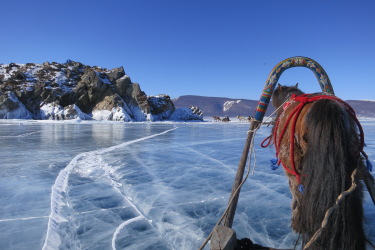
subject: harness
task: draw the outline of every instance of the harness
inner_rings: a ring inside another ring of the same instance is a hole
[[[312,94],[308,94],[298,95],[294,94],[290,96],[290,100],[284,104],[283,109],[284,113],[286,109],[293,101],[300,102],[292,111],[289,115],[277,139],[277,133],[280,121],[280,117],[276,122],[273,133],[274,140],[275,140],[276,155],[277,159],[279,154],[281,141],[283,139],[285,132],[290,122],[291,122],[290,141],[290,153],[291,168],[288,168],[279,158],[277,161],[277,166],[281,163],[284,169],[289,173],[295,176],[299,184],[301,184],[301,175],[297,170],[295,165],[294,156],[294,136],[296,124],[298,118],[304,106],[309,103],[322,99],[328,99],[336,101],[343,105],[349,113],[354,120],[359,130],[360,134],[360,151],[365,158],[369,162],[368,158],[366,154],[363,150],[364,144],[364,135],[362,127],[360,124],[352,107],[344,101],[334,96],[328,95],[323,95],[309,96]],[[264,147],[264,141],[261,146]]]

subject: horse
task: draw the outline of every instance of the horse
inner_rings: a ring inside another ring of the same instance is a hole
[[[245,117],[243,116],[238,115],[237,118],[239,121],[240,122],[244,122],[245,121]]]
[[[289,180],[289,185],[292,195],[292,212],[291,227],[302,238],[302,246],[310,250],[321,249],[365,249],[366,240],[363,228],[363,198],[359,172],[364,168],[363,158],[360,153],[364,154],[363,150],[363,131],[350,106],[340,99],[332,95],[325,93],[304,94],[297,86],[283,86],[279,84],[274,91],[272,98],[272,104],[277,111],[271,136],[274,145],[276,149],[277,163],[282,165]],[[347,194],[335,205],[340,195],[353,186],[357,187]],[[325,213],[331,208],[329,216]],[[323,221],[327,222],[322,227]]]
[[[225,117],[220,121],[225,122],[229,122],[230,120],[228,116]]]
[[[217,121],[221,121],[221,118],[218,116],[213,116],[214,122]]]

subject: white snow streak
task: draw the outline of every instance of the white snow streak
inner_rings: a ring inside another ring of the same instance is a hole
[[[2,138],[9,138],[20,137],[24,137],[34,134],[40,133],[40,131],[33,131],[35,132],[30,132],[18,135],[14,135],[0,136]]]
[[[112,249],[115,250],[116,250],[116,247],[115,242],[117,238],[118,235],[125,226],[135,221],[141,220],[146,218],[145,217],[140,215],[141,216],[138,216],[134,218],[130,219],[126,221],[119,225],[121,226],[117,227],[113,235],[112,240]]]
[[[0,222],[18,221],[28,220],[39,219],[47,218],[50,216],[38,216],[36,217],[25,217],[21,218],[5,219],[0,219]]]

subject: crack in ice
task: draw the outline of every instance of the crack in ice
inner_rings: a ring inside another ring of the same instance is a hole
[[[235,170],[229,167],[225,164],[219,160],[212,157],[203,153],[193,149],[187,146],[180,144],[183,148],[184,147],[190,151],[191,151],[200,155],[206,158],[207,158],[212,161],[216,162],[233,172],[235,172]]]
[[[12,138],[21,137],[25,137],[31,135],[40,133],[42,131],[33,131],[35,132],[30,132],[17,135],[10,135],[4,136],[0,136],[0,138]]]
[[[40,219],[47,218],[50,216],[37,216],[33,217],[24,217],[20,218],[4,219],[0,219],[0,222],[4,222],[17,221],[27,220]]]
[[[51,192],[51,211],[48,222],[46,238],[43,245],[42,250],[53,249],[58,249],[61,243],[61,239],[58,233],[59,224],[62,222],[67,222],[67,220],[62,214],[62,208],[69,205],[64,200],[66,196],[67,192],[68,182],[70,174],[74,168],[78,165],[79,161],[84,160],[91,156],[91,157],[107,153],[112,151],[129,145],[135,143],[147,140],[170,132],[178,128],[175,126],[174,128],[155,134],[130,141],[122,143],[118,145],[107,148],[79,154],[73,158],[69,164],[62,170],[60,172],[56,179]],[[143,215],[135,205],[133,204],[137,212],[139,211],[140,215],[144,217]],[[130,200],[126,198],[129,202],[131,204]]]

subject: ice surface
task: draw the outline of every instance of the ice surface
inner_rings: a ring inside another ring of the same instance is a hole
[[[244,144],[249,124],[243,123],[171,123],[137,123],[69,121],[64,122],[12,120],[0,120],[1,167],[0,172],[0,249],[197,249],[210,232],[225,209]],[[256,138],[256,170],[242,188],[233,226],[239,238],[248,237],[259,244],[281,248],[293,248],[297,236],[289,230],[291,197],[286,178],[282,169],[272,171],[269,166],[269,160],[274,157],[274,150],[260,148],[259,144],[271,131],[265,127],[258,131]],[[365,150],[375,166],[375,120],[362,120],[367,146]],[[367,193],[365,193],[366,234],[375,243],[375,209]]]

